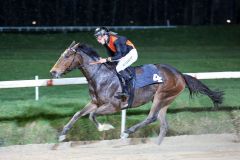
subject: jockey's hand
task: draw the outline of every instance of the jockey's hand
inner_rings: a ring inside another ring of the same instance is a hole
[[[98,62],[101,63],[106,63],[107,61],[107,59],[105,58],[100,58]]]

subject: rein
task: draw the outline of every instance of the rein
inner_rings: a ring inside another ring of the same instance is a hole
[[[99,63],[98,61],[94,61],[84,65],[80,63],[79,57],[78,60],[79,64],[78,69],[85,68],[86,68],[85,65],[92,65],[99,64],[97,70],[96,68],[95,73],[92,73],[94,74],[90,77],[89,78],[90,81],[96,76],[100,69],[102,65],[106,66],[107,69],[114,74],[117,74],[116,70],[112,70],[109,66],[108,64],[104,63]],[[70,68],[73,63],[75,59],[77,54],[81,55],[80,54],[80,52],[75,49],[71,48],[68,49],[71,50],[73,53],[74,51],[74,56],[72,61],[71,63],[66,70],[68,71],[72,71],[71,70]],[[79,50],[87,55],[89,54],[85,53],[87,52],[83,50],[79,48],[78,48]]]
[[[72,65],[75,59],[76,55],[75,53],[74,56],[69,66],[68,67],[67,69],[66,67],[66,71],[70,72],[72,69],[69,68],[72,66]]]

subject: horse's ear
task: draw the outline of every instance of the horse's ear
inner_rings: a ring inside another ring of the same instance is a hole
[[[77,49],[79,47],[80,43],[75,44],[72,48],[74,49]]]
[[[69,48],[72,48],[76,43],[74,40],[70,45]]]

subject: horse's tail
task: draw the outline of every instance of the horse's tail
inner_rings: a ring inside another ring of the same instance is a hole
[[[192,96],[192,95],[200,93],[208,96],[212,101],[215,107],[219,107],[217,106],[223,102],[223,98],[224,92],[222,91],[214,91],[208,88],[207,86],[197,79],[189,75],[184,74],[183,76],[185,80],[185,81],[190,93],[191,98]]]

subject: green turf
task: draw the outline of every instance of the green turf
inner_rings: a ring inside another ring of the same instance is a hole
[[[233,26],[229,27],[221,26],[216,27],[182,27],[174,29],[162,29],[127,31],[119,31],[119,34],[128,36],[135,44],[138,50],[139,56],[138,61],[133,65],[139,65],[147,63],[165,63],[173,66],[182,72],[239,71],[240,67],[240,33],[239,26]],[[74,113],[86,105],[90,98],[89,98],[87,85],[73,85],[68,86],[40,87],[40,99],[38,102],[34,101],[34,88],[0,89],[0,145],[53,142],[56,142],[57,134],[67,122]],[[74,40],[88,44],[95,48],[102,57],[106,56],[105,51],[96,41],[91,32],[81,32],[77,33],[38,33],[40,34],[0,33],[0,81],[13,80],[34,79],[34,75],[39,75],[40,79],[50,78],[49,71],[65,48]],[[168,117],[170,125],[170,130],[169,135],[186,134],[215,133],[232,132],[239,131],[238,125],[239,113],[240,79],[222,79],[220,80],[203,80],[210,88],[224,90],[225,94],[223,109],[218,112],[211,112],[211,108],[212,104],[208,98],[201,96],[190,99],[187,89],[182,93],[170,107]],[[110,116],[105,116],[99,117],[100,121],[113,123],[116,128],[115,130],[102,133],[97,132],[95,126],[86,118],[80,119],[71,131],[68,136],[71,140],[104,139],[118,138],[120,129],[120,114]],[[128,127],[145,118],[151,103],[150,103],[139,108],[128,111]],[[137,132],[134,136],[156,136],[159,130],[158,127],[159,123],[155,123]],[[73,77],[82,76],[81,71],[74,71],[65,77]]]

